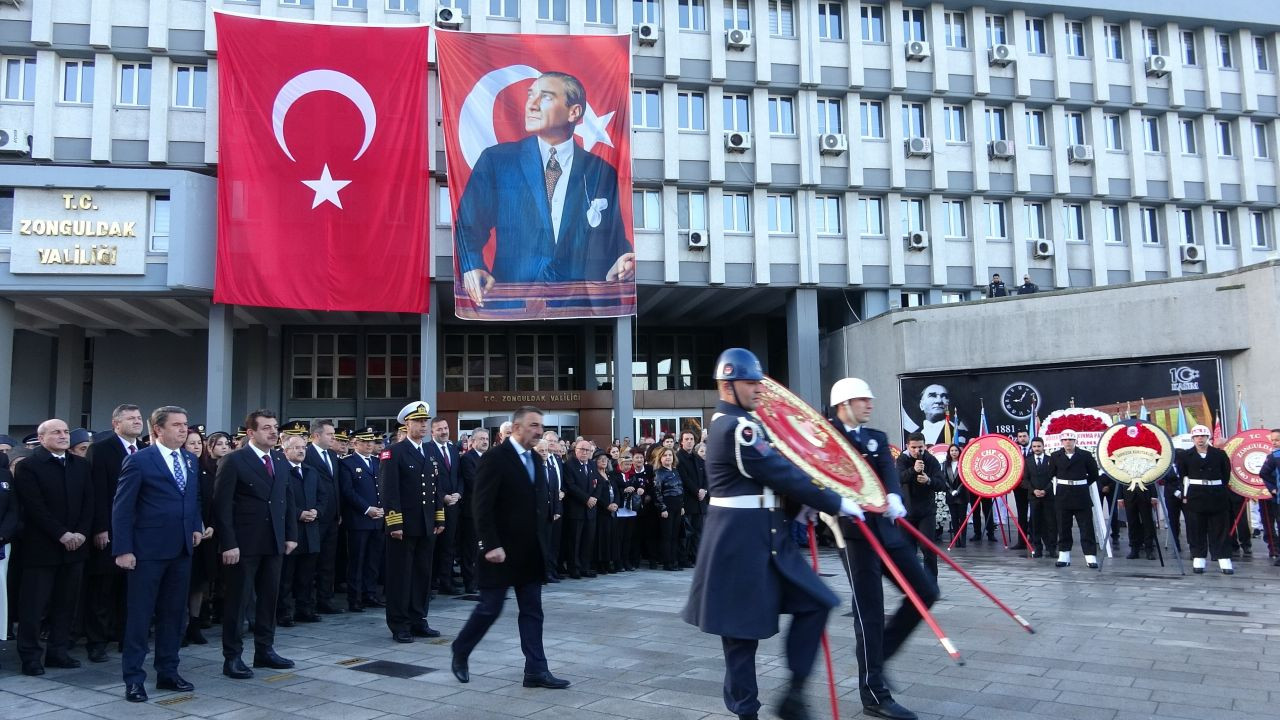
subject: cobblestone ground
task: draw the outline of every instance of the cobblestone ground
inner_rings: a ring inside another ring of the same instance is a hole
[[[366,720],[407,717],[457,720],[619,718],[674,720],[727,717],[721,698],[722,662],[718,640],[682,623],[678,617],[692,572],[643,571],[563,583],[545,589],[546,645],[552,671],[574,683],[567,691],[524,689],[513,603],[471,658],[472,683],[460,686],[449,672],[449,645],[474,605],[466,599],[440,598],[431,607],[431,624],[445,634],[435,641],[396,645],[376,613],[330,615],[320,624],[279,629],[277,650],[298,662],[293,671],[234,682],[220,675],[221,652],[217,644],[183,649],[181,673],[197,687],[194,693],[159,692],[148,682],[149,704],[125,703],[116,653],[110,662],[74,670],[51,669],[40,679],[19,675],[11,641],[5,649],[0,672],[0,717],[57,720],[176,718]],[[1050,560],[1031,561],[986,542],[954,552],[961,562],[1034,625],[1038,634],[1028,635],[951,570],[943,568],[937,617],[966,658],[964,667],[950,661],[923,625],[889,666],[897,698],[924,718],[1130,720],[1141,718],[1233,719],[1278,717],[1280,699],[1280,570],[1265,560],[1265,548],[1255,541],[1259,559],[1237,562],[1237,575],[1185,575],[1152,561],[1111,560],[1100,573],[1077,565],[1057,571]],[[843,718],[860,717],[848,589],[835,554],[823,553],[822,569],[845,603],[829,622]],[[766,719],[787,676],[777,638],[762,643],[758,666]],[[821,660],[811,688],[815,718],[829,717]],[[391,672],[422,673],[409,678],[373,673],[372,661],[388,661]],[[890,604],[900,596],[887,588]]]

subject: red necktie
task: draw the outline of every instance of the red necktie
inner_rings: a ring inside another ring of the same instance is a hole
[[[262,456],[262,457],[266,470],[269,476],[274,479],[274,469],[273,464],[271,458],[269,454]]]

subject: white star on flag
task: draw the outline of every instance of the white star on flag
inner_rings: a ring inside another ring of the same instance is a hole
[[[320,179],[301,182],[315,192],[312,207],[314,209],[324,202],[330,202],[340,209],[343,208],[338,192],[346,186],[350,184],[350,180],[334,180],[326,163],[323,167]]]
[[[582,138],[584,150],[590,151],[597,142],[603,143],[610,147],[615,147],[608,133],[607,128],[614,116],[616,111],[611,111],[603,115],[597,115],[588,103],[586,104],[582,121],[575,129],[575,134]]]

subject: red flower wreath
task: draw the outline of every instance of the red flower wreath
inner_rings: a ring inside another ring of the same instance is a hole
[[[1158,454],[1162,452],[1162,446],[1155,434],[1147,427],[1143,425],[1132,425],[1118,432],[1112,437],[1108,445],[1109,450],[1113,451],[1120,448],[1133,447],[1140,447],[1147,448]]]

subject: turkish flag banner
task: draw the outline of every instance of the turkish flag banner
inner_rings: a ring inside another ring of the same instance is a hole
[[[330,25],[254,18],[215,12],[218,41],[219,95],[218,244],[213,302],[310,310],[424,313],[428,311],[429,255],[429,179],[427,134],[427,27]]]
[[[439,31],[435,33],[450,198],[454,229],[456,315],[462,319],[507,320],[625,316],[635,314],[635,257],[631,210],[630,105],[630,35],[518,35]]]

